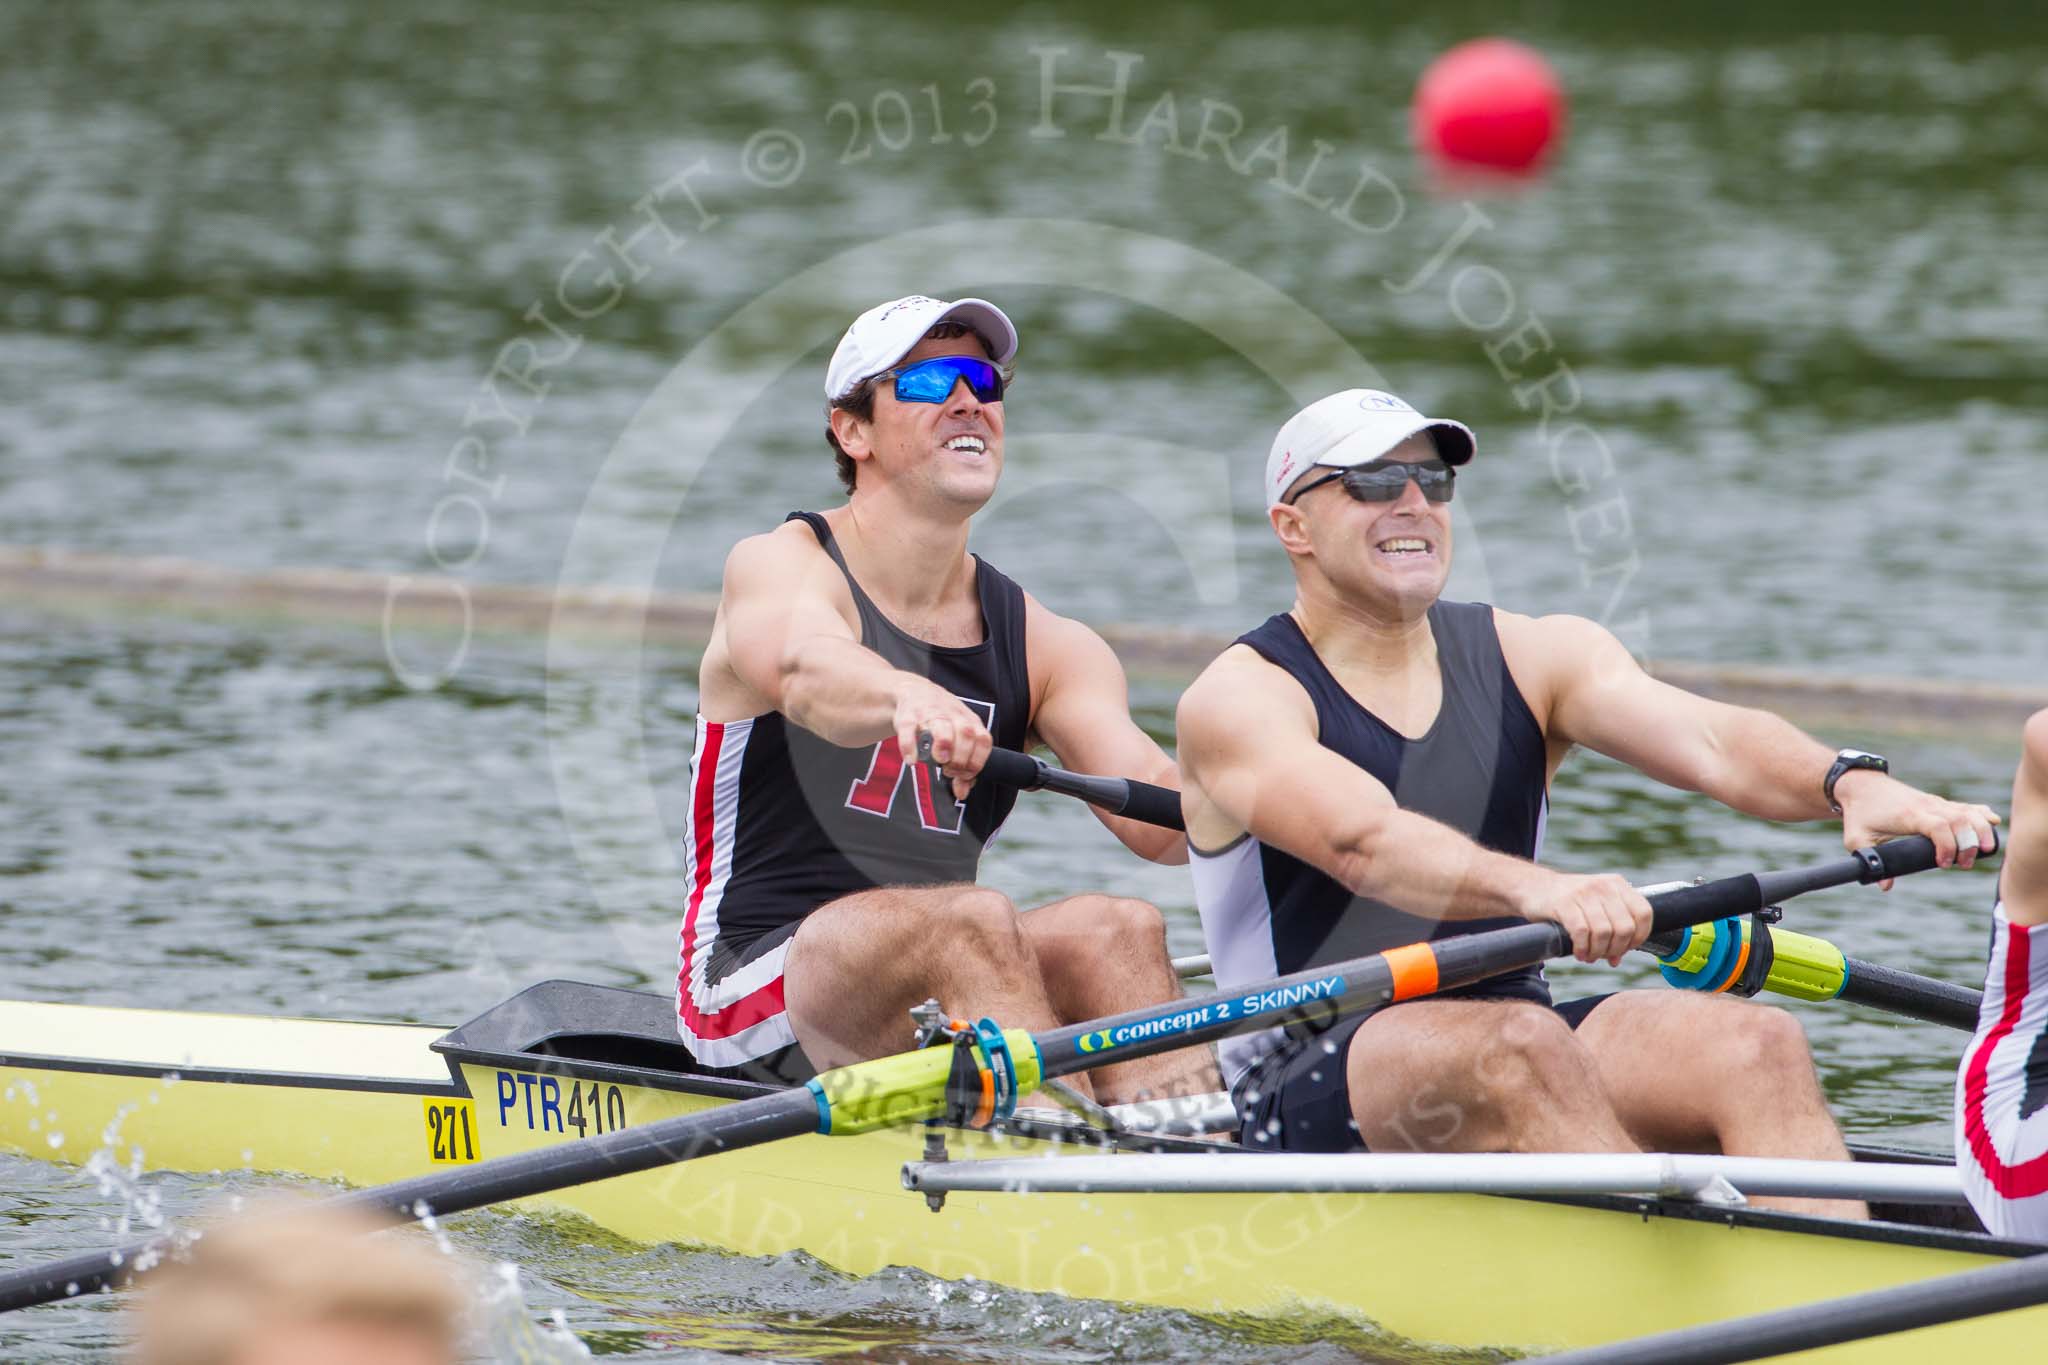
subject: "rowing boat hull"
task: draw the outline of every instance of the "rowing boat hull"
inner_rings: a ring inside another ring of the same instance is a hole
[[[1528,1350],[1589,1344],[1867,1290],[1997,1262],[2016,1249],[1978,1236],[1896,1228],[1856,1231],[1815,1219],[1721,1214],[1639,1200],[1546,1200],[1477,1195],[1240,1194],[952,1194],[937,1214],[899,1184],[901,1164],[924,1156],[921,1130],[801,1138],[566,1190],[533,1202],[575,1212],[631,1241],[693,1243],[756,1256],[801,1251],[857,1276],[897,1264],[1031,1290],[1224,1314],[1343,1314],[1415,1342]],[[0,1003],[0,1145],[26,1155],[83,1161],[113,1126],[115,1158],[154,1170],[262,1170],[372,1185],[729,1103],[736,1088],[620,1066],[434,1052],[441,1028]],[[1985,1359],[2016,1358],[2048,1336],[2048,1309],[1993,1317],[1816,1354],[1831,1359],[1922,1361],[1935,1351]],[[1072,1143],[951,1132],[947,1145],[954,1160],[1086,1153]]]

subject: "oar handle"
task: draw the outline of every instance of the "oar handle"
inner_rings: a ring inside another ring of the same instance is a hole
[[[1176,830],[1184,829],[1179,794],[1171,789],[1128,779],[1079,774],[1051,765],[1033,755],[999,747],[992,749],[979,778],[1024,790],[1048,790],[1081,799],[1129,819]]]
[[[1806,867],[1735,876],[1649,895],[1653,913],[1652,939],[1722,917],[1749,915],[1781,901],[1816,890],[1849,884],[1868,884],[1932,869],[1938,864],[1935,847],[1927,836],[1916,835],[1857,850],[1842,858]]]
[[[1755,874],[1762,898],[1759,908],[1815,890],[1854,882],[1866,885],[1933,869],[1939,864],[1933,841],[1924,835],[1913,835],[1856,850],[1845,859],[1804,868],[1771,871]],[[1858,869],[1853,876],[1841,875],[1853,865]]]
[[[1758,874],[1741,874],[1647,896],[1653,912],[1653,936],[1676,932],[1694,925],[1733,915],[1746,915],[1761,909],[1766,905]]]

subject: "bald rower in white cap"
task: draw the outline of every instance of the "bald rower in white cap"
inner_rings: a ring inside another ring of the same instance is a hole
[[[1141,900],[1085,893],[1022,913],[1001,893],[975,884],[979,856],[1013,806],[1015,791],[973,782],[994,744],[1017,750],[1042,740],[1066,767],[1178,786],[1175,764],[1130,718],[1125,676],[1112,650],[1087,626],[1054,614],[967,548],[971,517],[993,496],[1003,466],[1004,392],[1018,345],[1014,325],[993,303],[912,296],[879,305],[855,319],[833,353],[825,381],[827,436],[848,501],[822,513],[794,512],[778,529],[742,540],[729,553],[713,635],[701,666],[678,977],[678,1032],[703,1067],[778,1082],[801,1082],[819,1069],[900,1051],[911,1043],[910,1008],[932,997],[954,1014],[1040,1030],[1178,997],[1159,910]],[[1206,1047],[1100,1068],[1091,1077],[1104,1103],[1218,1089],[1214,1060]],[[1180,834],[1094,812],[1137,855],[1163,863],[1186,860]],[[932,764],[918,762],[919,735],[930,735]]]
[[[1652,679],[1598,623],[1565,615],[1537,618],[1441,597],[1452,562],[1452,496],[1475,454],[1475,436],[1463,423],[1428,418],[1386,392],[1353,389],[1315,402],[1281,427],[1267,458],[1268,518],[1297,582],[1294,606],[1244,635],[1191,686],[1178,711],[1183,801],[1198,903],[1221,989],[1420,941],[1530,920],[1562,924],[1582,960],[1617,959],[1649,933],[1649,904],[1619,876],[1571,876],[1540,866],[1550,782],[1575,743],[1755,816],[1777,820],[1842,819],[1850,847],[1917,832],[1932,836],[1944,865],[1992,848],[1990,810],[1931,797],[1889,777],[1875,754],[1830,751],[1776,716],[1704,700]],[[1233,1040],[1222,1053],[1251,1144],[1289,1150],[1687,1151],[1847,1159],[1796,1020],[1785,1011],[1719,995],[1659,989],[1554,1003],[1541,970],[1527,969],[1339,1023]],[[1861,1217],[1863,1205],[1780,1199],[1779,1206]]]

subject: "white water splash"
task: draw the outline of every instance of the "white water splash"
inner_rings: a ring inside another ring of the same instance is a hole
[[[83,1164],[82,1174],[96,1182],[101,1196],[119,1201],[120,1211],[112,1229],[119,1237],[126,1237],[138,1226],[151,1232],[164,1232],[169,1226],[159,1190],[143,1183],[143,1154],[139,1145],[122,1143],[120,1128],[138,1106],[128,1103],[118,1108],[102,1132],[99,1145]],[[129,1151],[124,1163],[119,1152],[125,1144]]]
[[[138,1233],[159,1235],[133,1258],[133,1270],[143,1273],[168,1259],[185,1255],[202,1234],[175,1226],[165,1210],[162,1192],[145,1181],[145,1153],[141,1146],[121,1139],[123,1124],[143,1103],[160,1104],[162,1091],[182,1079],[170,1072],[141,1100],[118,1107],[100,1134],[98,1146],[79,1167],[80,1176],[95,1183],[100,1195],[115,1205],[117,1212],[100,1218],[100,1226],[122,1241]],[[563,1365],[592,1360],[592,1354],[570,1328],[562,1309],[553,1309],[543,1318],[525,1297],[519,1266],[502,1261],[487,1275],[471,1280],[478,1286],[464,1330],[474,1356],[508,1365]],[[423,1200],[412,1209],[417,1222],[443,1254],[458,1262],[465,1259],[429,1206]],[[33,1082],[19,1077],[0,1094],[0,1101],[25,1103],[31,1110],[41,1109],[42,1100]],[[55,1110],[28,1118],[31,1132],[59,1121]],[[226,1199],[227,1212],[236,1216],[246,1211],[247,1199],[237,1192]],[[46,1139],[53,1150],[63,1148],[65,1135],[52,1127]],[[109,1250],[109,1264],[119,1269],[124,1263],[122,1252]],[[66,1285],[67,1296],[78,1293],[77,1284]],[[242,1153],[245,1166],[253,1160],[253,1152]]]
[[[469,1329],[473,1347],[501,1365],[560,1365],[593,1359],[590,1350],[571,1332],[562,1309],[553,1309],[546,1323],[538,1322],[523,1292],[520,1267],[510,1262],[498,1262],[486,1278],[473,1307]]]
[[[560,1308],[553,1311],[547,1324],[535,1322],[535,1312],[524,1296],[520,1267],[513,1263],[500,1261],[486,1274],[473,1277],[476,1290],[464,1329],[471,1352],[487,1360],[513,1365],[559,1365],[592,1359],[591,1353],[569,1328]],[[410,1209],[418,1226],[430,1236],[441,1253],[459,1263],[466,1261],[429,1205],[421,1199]],[[466,1280],[472,1278],[469,1265],[463,1265]]]

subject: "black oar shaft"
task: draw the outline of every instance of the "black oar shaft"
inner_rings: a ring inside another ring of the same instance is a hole
[[[1979,990],[1887,967],[1855,958],[1846,958],[1847,978],[1839,999],[1916,1019],[1972,1032],[1977,1028],[1982,995]]]
[[[1731,1321],[1715,1322],[1643,1338],[1543,1357],[1555,1365],[1716,1365],[1761,1359],[2048,1303],[2048,1255],[2035,1255],[2010,1263]]]
[[[1428,991],[1404,992],[1404,965],[1428,968],[1431,989],[1446,989],[1547,960],[1571,950],[1565,931],[1553,924],[1525,924],[1296,973],[1263,984],[1254,991],[1193,997],[1036,1035],[1045,1074],[1053,1077],[1151,1053],[1216,1041],[1249,1030],[1311,1021],[1326,1022]]]
[[[1533,923],[1408,946],[1369,958],[1293,974],[1242,995],[1225,994],[1182,1000],[1036,1035],[1046,1075],[1056,1076],[1102,1064],[1111,1051],[1120,1059],[1219,1039],[1249,1029],[1344,1016],[1409,997],[1469,984],[1570,953],[1567,931],[1552,923]],[[1750,873],[1651,895],[1655,932],[1663,933],[1722,918],[1754,913],[1766,905],[1764,879]],[[1778,900],[1806,890],[1873,881],[1935,866],[1932,841],[1918,836],[1895,844],[1883,865],[1861,852],[1780,876],[1772,873]]]

